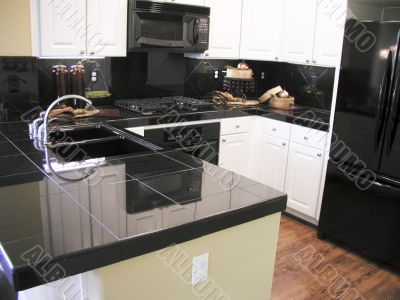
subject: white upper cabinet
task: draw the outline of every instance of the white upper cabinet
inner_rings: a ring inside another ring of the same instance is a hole
[[[280,46],[281,40],[285,38],[282,34],[282,27],[284,15],[284,1],[280,0],[243,0],[242,21],[240,51],[240,57],[244,59],[277,60],[280,58]]]
[[[37,1],[39,4],[39,22],[37,39],[39,48],[39,55],[45,57],[113,56],[126,56],[127,26],[127,0],[64,0],[62,1]]]
[[[333,9],[333,4],[329,5],[325,5],[324,2],[318,3],[317,8],[317,12],[314,47],[313,63],[324,65],[336,66],[340,61],[342,45],[344,24],[346,19],[347,7],[346,0],[340,0],[335,3],[335,9]]]
[[[285,0],[285,9],[284,28],[282,38],[282,52],[283,60],[291,62],[306,64],[308,63],[312,63],[312,60],[315,30],[317,7],[317,0]],[[325,38],[330,38],[326,36]]]
[[[288,195],[288,201],[287,206],[301,213],[313,218],[316,218],[322,175],[324,160],[324,155],[323,151],[291,142],[290,146],[287,169],[285,187],[285,191]]]
[[[242,0],[206,0],[206,6],[211,7],[210,26],[209,49],[204,54],[204,56],[210,58],[239,58],[239,47],[241,24]]]
[[[87,0],[87,49],[88,55],[101,56],[125,56],[127,49],[127,0]]]
[[[86,1],[78,0],[66,0],[64,1],[37,1],[39,4],[39,24],[40,56],[86,56]]]

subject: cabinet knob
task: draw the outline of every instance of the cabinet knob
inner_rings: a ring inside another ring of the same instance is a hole
[[[322,157],[322,154],[320,153],[317,154],[318,157]]]
[[[272,128],[272,131],[275,132],[276,132],[277,129],[276,128]]]
[[[304,140],[308,141],[309,139],[309,137],[308,136],[304,136]]]
[[[226,141],[226,139],[222,139],[222,142],[225,143]]]
[[[94,51],[90,51],[90,54],[93,55],[96,53]]]
[[[282,145],[283,146],[285,147],[287,145],[286,142],[283,142]]]
[[[280,57],[275,57],[275,60],[278,60],[279,58]]]
[[[81,50],[80,53],[81,54],[85,54],[85,50]]]
[[[240,125],[236,125],[236,129],[239,129],[240,127]]]
[[[305,62],[310,63],[310,60],[308,59],[305,60],[307,61]]]
[[[318,62],[314,59],[313,62],[314,63]]]

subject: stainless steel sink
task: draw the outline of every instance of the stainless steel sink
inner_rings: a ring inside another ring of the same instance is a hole
[[[74,162],[97,158],[117,156],[131,154],[138,154],[161,150],[161,148],[127,132],[105,125],[89,126],[64,129],[51,132],[50,137],[51,143],[50,148],[57,158],[65,162]]]

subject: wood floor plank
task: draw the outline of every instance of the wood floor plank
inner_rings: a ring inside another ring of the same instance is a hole
[[[400,276],[369,262],[353,253],[317,238],[316,229],[301,223],[286,216],[282,216],[278,245],[271,300],[292,299],[296,300],[321,299],[359,300],[363,299],[370,300],[400,300]]]

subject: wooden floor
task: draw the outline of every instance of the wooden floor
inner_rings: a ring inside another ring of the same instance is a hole
[[[272,300],[289,299],[300,300],[307,299],[339,299],[348,300],[355,299],[400,300],[400,276],[391,273],[363,259],[356,255],[317,238],[315,229],[294,220],[286,216],[282,216],[272,291]]]

